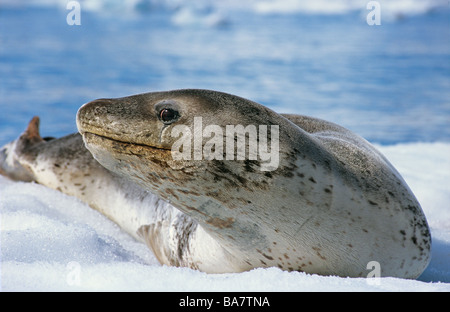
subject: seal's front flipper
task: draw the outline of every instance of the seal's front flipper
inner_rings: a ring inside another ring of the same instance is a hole
[[[26,166],[22,160],[29,150],[36,145],[44,143],[46,141],[40,136],[39,129],[39,117],[35,115],[28,124],[27,128],[19,138],[3,146],[0,150],[0,174],[8,177],[13,180],[30,182],[35,180],[32,171]]]
[[[167,221],[159,221],[155,223],[148,225],[144,225],[139,228],[137,232],[138,236],[142,238],[145,243],[153,252],[158,261],[163,265],[174,266],[179,266],[179,263],[168,245],[168,241],[166,237],[169,230],[170,226]]]

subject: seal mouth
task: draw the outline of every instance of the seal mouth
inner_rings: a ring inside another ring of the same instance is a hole
[[[135,149],[137,151],[141,151],[144,149],[149,151],[170,152],[172,151],[169,149],[152,146],[146,144],[131,142],[122,141],[117,139],[98,134],[91,132],[82,132],[81,134],[86,144],[100,145],[104,147],[111,146],[115,150],[117,150],[117,147],[122,146],[121,152],[128,151],[131,149]],[[130,154],[142,154],[137,152],[136,152]]]

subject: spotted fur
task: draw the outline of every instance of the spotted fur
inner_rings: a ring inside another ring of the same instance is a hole
[[[207,90],[177,90],[143,94],[117,99],[100,99],[84,105],[77,114],[77,125],[89,152],[82,147],[80,136],[76,135],[47,142],[34,142],[28,151],[3,149],[3,155],[7,155],[8,173],[18,163],[23,169],[19,177],[28,172],[37,181],[81,198],[110,217],[131,233],[137,231],[163,264],[188,267],[212,273],[245,271],[257,267],[272,267],[328,275],[351,276],[368,276],[367,263],[378,260],[383,276],[414,278],[420,275],[430,260],[431,237],[425,217],[419,203],[400,175],[384,156],[365,140],[346,129],[332,123],[306,116],[278,114],[259,104],[233,95]],[[191,128],[194,117],[202,116],[204,123],[222,126],[230,124],[278,125],[280,130],[280,163],[275,171],[261,171],[259,160],[174,160],[169,152],[174,140],[170,135],[173,126],[181,123]],[[161,122],[159,108],[165,105],[177,110],[174,123]],[[97,194],[106,190],[124,204],[110,208],[103,195],[103,202],[95,202]]]

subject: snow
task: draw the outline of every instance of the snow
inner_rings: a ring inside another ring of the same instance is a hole
[[[296,291],[450,291],[450,201],[450,143],[411,143],[388,146],[377,146],[398,169],[418,198],[428,219],[433,237],[432,262],[418,281],[395,278],[371,279],[313,275],[299,272],[285,272],[277,268],[257,269],[248,272],[232,274],[208,274],[185,268],[161,266],[147,248],[122,231],[118,226],[77,199],[37,184],[13,182],[0,175],[1,260],[1,291],[8,291]]]

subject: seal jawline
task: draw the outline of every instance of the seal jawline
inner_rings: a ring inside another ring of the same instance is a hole
[[[85,143],[92,144],[92,141],[108,141],[113,143],[130,147],[131,146],[140,147],[153,150],[162,151],[166,152],[167,151],[171,151],[170,149],[162,148],[148,145],[141,143],[129,142],[118,140],[117,139],[98,134],[91,132],[83,132],[82,135],[85,142]]]

